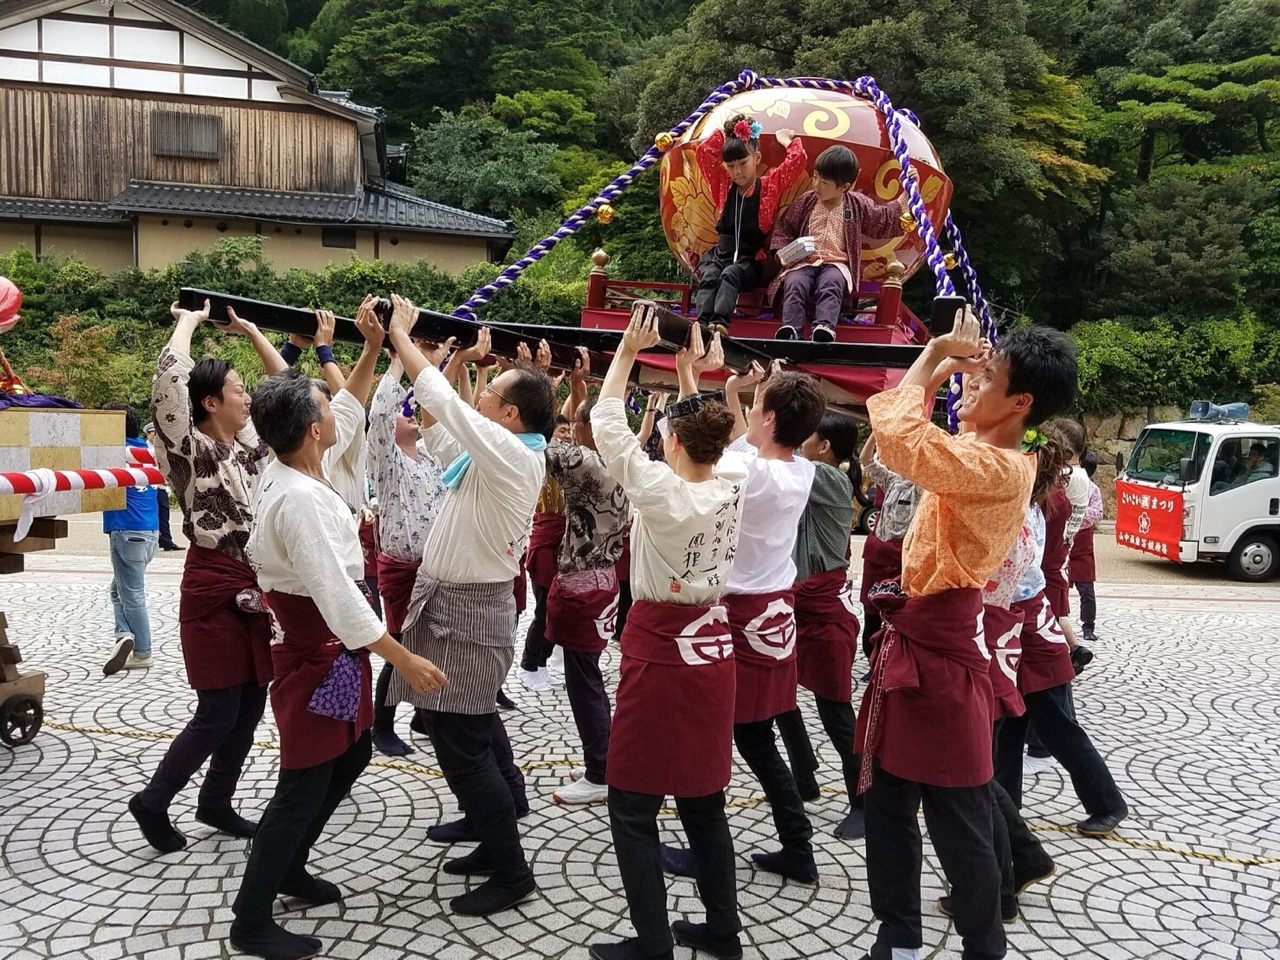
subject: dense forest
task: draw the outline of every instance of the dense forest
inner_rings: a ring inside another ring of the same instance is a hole
[[[191,0],[190,5],[315,72],[323,87],[350,90],[354,99],[385,109],[390,139],[410,143],[409,184],[432,199],[514,220],[519,232],[513,257],[615,175],[717,85],[747,66],[763,74],[877,78],[898,104],[917,112],[957,188],[952,208],[1002,324],[1033,321],[1071,330],[1083,349],[1084,404],[1099,411],[1143,403],[1181,402],[1194,393],[1245,400],[1254,386],[1280,377],[1280,0],[917,0],[909,5],[881,0],[245,0]],[[654,174],[626,194],[611,225],[594,224],[531,275],[525,305],[568,309],[594,246],[608,248],[616,275],[663,280],[678,274],[658,223]],[[350,265],[309,280],[313,293],[370,274]],[[918,302],[932,292],[922,276],[907,287]],[[460,292],[436,278],[434,292],[441,303]]]

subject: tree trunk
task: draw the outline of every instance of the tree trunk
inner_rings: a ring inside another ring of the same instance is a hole
[[[1271,149],[1268,142],[1266,129],[1267,111],[1263,108],[1259,108],[1254,115],[1256,132],[1256,136],[1259,144],[1260,151],[1264,153],[1269,153]]]
[[[1155,130],[1151,128],[1146,128],[1140,142],[1136,173],[1138,181],[1145,184],[1149,181],[1153,163],[1155,143]]]

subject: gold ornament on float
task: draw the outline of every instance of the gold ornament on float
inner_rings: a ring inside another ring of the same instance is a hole
[[[659,151],[665,153],[673,147],[675,142],[673,135],[669,132],[660,132],[655,138],[655,145]]]
[[[944,256],[944,266],[948,271],[956,268],[958,264],[958,260],[956,256],[953,252],[948,251]]]
[[[900,215],[899,222],[900,226],[903,232],[909,234],[915,232],[918,223],[914,215],[909,212],[905,212]]]
[[[602,224],[608,225],[614,219],[615,211],[611,205],[607,204],[603,204],[596,209],[595,214],[596,220]]]

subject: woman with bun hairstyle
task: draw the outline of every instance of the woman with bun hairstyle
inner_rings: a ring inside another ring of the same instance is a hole
[[[630,579],[634,602],[620,639],[621,669],[607,762],[608,804],[616,855],[636,937],[619,943],[592,943],[589,955],[597,960],[636,960],[673,957],[673,943],[708,945],[715,956],[741,956],[733,845],[725,813],[725,795],[732,767],[735,673],[729,622],[721,598],[736,548],[744,477],[715,469],[731,438],[735,419],[719,393],[681,397],[659,424],[666,463],[650,461],[627,423],[624,396],[636,354],[659,343],[654,304],[637,302],[591,414],[593,437],[610,474],[623,488],[632,507]],[[669,927],[656,818],[667,796],[673,797],[696,860],[698,890],[707,914],[705,924],[677,920]],[[722,361],[717,339],[695,366],[699,373]]]

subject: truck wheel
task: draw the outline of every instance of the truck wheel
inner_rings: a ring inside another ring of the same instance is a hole
[[[875,528],[876,522],[880,511],[880,507],[867,507],[861,511],[857,521],[857,533],[867,535]]]
[[[1228,560],[1229,571],[1234,579],[1249,582],[1262,582],[1271,578],[1280,567],[1280,551],[1275,540],[1270,535],[1258,533],[1249,533],[1239,539]]]

